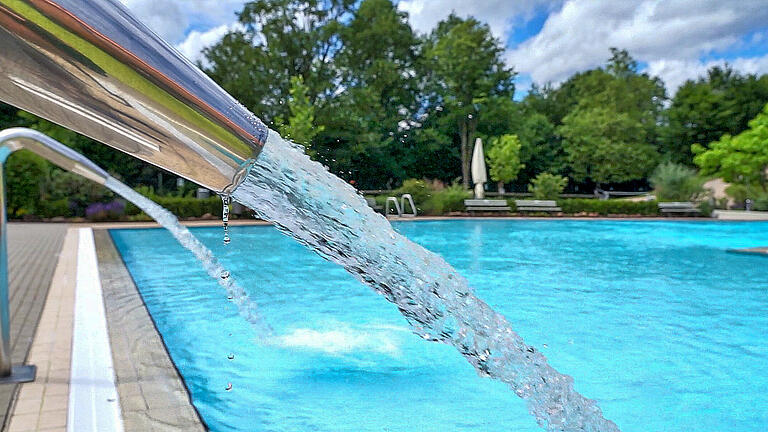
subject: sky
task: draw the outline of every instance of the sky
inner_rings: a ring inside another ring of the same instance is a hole
[[[768,0],[399,0],[397,8],[408,13],[412,28],[421,33],[427,33],[441,20],[453,12],[460,16],[471,16],[488,23],[494,35],[506,45],[504,60],[518,72],[517,86],[518,97],[526,93],[532,83],[552,83],[556,85],[575,73],[603,65],[610,56],[609,47],[626,48],[639,63],[641,70],[664,81],[671,96],[684,81],[702,76],[712,66],[727,63],[740,72],[761,74],[768,73]],[[215,43],[228,31],[237,27],[235,15],[242,7],[246,0],[121,0],[140,19],[192,60],[201,59],[201,49]]]

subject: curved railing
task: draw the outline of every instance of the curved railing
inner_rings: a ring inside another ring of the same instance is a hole
[[[13,152],[23,149],[28,150],[44,158],[65,170],[75,173],[95,182],[104,185],[110,176],[102,169],[86,158],[70,148],[37,131],[24,128],[11,128],[0,132],[0,340],[0,383],[33,381],[36,373],[36,367],[32,365],[12,365],[10,346],[10,318],[8,284],[7,223],[5,182],[4,166],[7,159]]]

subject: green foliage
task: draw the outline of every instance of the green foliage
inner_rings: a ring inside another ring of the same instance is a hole
[[[464,200],[470,198],[471,193],[463,188],[461,184],[455,183],[450,186],[436,188],[430,183],[424,180],[407,179],[400,188],[394,190],[390,196],[395,196],[399,199],[402,194],[408,193],[412,196],[420,214],[431,215],[442,215],[451,212],[456,212],[464,210]],[[378,204],[384,206],[388,195],[380,195],[375,198]]]
[[[521,142],[520,160],[524,163],[521,178],[526,184],[538,174],[544,172],[559,174],[565,174],[566,163],[560,139],[556,134],[555,127],[545,115],[535,112],[524,113],[523,123],[519,126],[518,136]]]
[[[452,212],[459,212],[464,210],[464,200],[471,198],[471,193],[465,189],[459,184],[454,184],[440,190],[433,191],[431,195],[418,209],[426,215],[443,215]]]
[[[412,179],[408,179],[403,182],[401,187],[393,191],[394,196],[399,197],[404,194],[411,194],[417,206],[421,205],[425,202],[432,196],[434,190],[425,180]]]
[[[720,177],[729,182],[734,182],[744,184],[759,184],[762,189],[766,191],[768,184],[768,178],[766,172],[768,168],[768,103],[762,112],[749,122],[749,128],[736,136],[726,134],[718,141],[711,143],[708,149],[698,144],[692,145],[692,150],[695,155],[694,161],[704,175],[714,175]]]
[[[289,103],[290,116],[287,124],[281,124],[279,128],[281,136],[301,145],[309,145],[316,134],[324,130],[324,126],[315,127],[314,123],[315,117],[315,110],[308,97],[308,88],[304,83],[302,77],[291,77],[291,83]],[[283,123],[279,119],[277,123]]]
[[[213,216],[220,217],[222,212],[222,200],[218,197],[212,197],[205,199],[199,199],[192,197],[151,196],[150,198],[159,205],[165,208],[179,218],[198,218],[208,214]],[[127,203],[125,211],[125,214],[131,216],[142,214],[141,210],[131,203]]]
[[[627,51],[613,48],[604,66],[577,73],[558,85],[535,85],[521,103],[514,100],[514,71],[504,60],[505,44],[494,38],[487,23],[451,14],[426,35],[418,35],[394,0],[254,0],[246,2],[238,16],[241,25],[204,51],[203,69],[221,86],[272,127],[307,147],[309,155],[327,165],[331,172],[363,189],[388,189],[409,178],[435,178],[447,183],[460,177],[467,183],[473,138],[517,135],[520,143],[519,161],[523,166],[512,182],[514,190],[521,190],[541,172],[569,176],[571,187],[583,190],[594,186],[630,182],[618,187],[644,187],[648,175],[661,159],[690,165],[692,144],[699,143],[705,148],[724,134],[739,135],[768,100],[768,76],[739,75],[728,68],[711,68],[707,77],[682,85],[666,110],[667,95],[662,81],[639,71],[638,64]],[[30,115],[19,116],[14,108],[0,103],[0,127],[31,125],[70,146],[130,185],[155,185],[159,191],[175,190],[175,176]]]
[[[42,218],[47,219],[58,217],[71,217],[75,216],[74,210],[69,200],[65,198],[61,199],[44,199],[36,203],[34,214]]]
[[[287,118],[291,115],[285,102],[289,97],[292,77],[301,76],[308,89],[309,100],[313,103],[322,103],[324,99],[336,93],[339,87],[339,68],[334,59],[338,53],[341,42],[340,30],[344,22],[349,20],[355,0],[256,0],[247,2],[238,16],[245,30],[237,30],[227,35],[218,43],[204,50],[206,58],[206,72],[243,104],[268,122],[278,117]]]
[[[696,171],[683,165],[672,162],[667,162],[659,165],[652,174],[649,180],[654,189],[658,201],[694,201],[699,199],[705,192],[703,185],[706,181],[706,179],[697,175]]]
[[[489,166],[489,171],[491,179],[498,182],[505,183],[510,182],[516,178],[519,172],[524,166],[520,161],[520,155],[521,143],[516,135],[504,135],[489,140],[489,148],[487,152],[487,158]]]
[[[674,161],[690,165],[693,157],[691,145],[698,143],[704,146],[721,138],[725,134],[736,135],[747,128],[749,120],[758,115],[768,99],[768,76],[742,75],[728,67],[715,66],[708,71],[706,77],[687,81],[677,91],[667,112],[668,124],[662,136],[663,151]]]
[[[16,218],[25,214],[34,213],[36,206],[40,200],[40,195],[48,170],[48,163],[40,157],[26,150],[21,150],[10,155],[5,165],[5,174],[7,190],[7,211],[9,217]]]
[[[71,172],[56,169],[51,171],[49,180],[45,186],[46,198],[54,201],[63,200],[67,200],[74,216],[84,216],[86,208],[93,203],[107,202],[114,199],[114,193],[99,184]]]
[[[569,179],[548,173],[542,173],[535,177],[528,186],[529,192],[533,193],[533,198],[539,200],[553,200],[557,199],[567,185]]]
[[[582,213],[603,215],[631,215],[654,216],[659,215],[658,205],[658,201],[640,201],[618,200],[575,199],[566,199],[558,201],[558,205],[562,208],[564,214],[578,214]]]
[[[559,131],[563,138],[563,145],[573,178],[578,181],[589,180],[598,184],[628,181],[645,178],[658,161],[658,154],[653,145],[647,143],[645,129],[642,123],[629,114],[618,112],[604,107],[600,108],[579,109],[568,114],[564,119]]]

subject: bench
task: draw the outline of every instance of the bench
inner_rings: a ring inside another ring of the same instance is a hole
[[[529,212],[562,212],[562,208],[558,207],[556,201],[552,200],[516,200],[515,203],[518,211]]]
[[[468,199],[463,202],[468,212],[492,212],[499,211],[508,212],[511,210],[506,200],[498,200],[476,199]]]
[[[701,211],[697,208],[696,208],[694,203],[690,202],[661,202],[657,204],[659,209],[662,214],[699,214]]]
[[[377,212],[381,212],[384,210],[384,206],[377,204],[375,198],[369,197],[365,197],[365,199],[367,203],[373,210]]]

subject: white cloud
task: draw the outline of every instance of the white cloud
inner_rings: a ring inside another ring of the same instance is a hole
[[[540,32],[508,53],[508,62],[519,71],[530,75],[535,82],[560,82],[575,72],[604,64],[609,56],[609,47],[625,48],[638,60],[648,63],[650,72],[669,80],[672,87],[679,85],[681,78],[693,76],[706,69],[706,64],[698,61],[701,57],[737,46],[745,35],[764,29],[768,20],[768,9],[764,0],[744,0],[737,2],[724,2],[720,0],[630,0],[624,1],[568,0],[560,10],[551,14]],[[731,62],[735,68],[748,67],[759,68],[761,63],[746,58]],[[678,68],[691,68],[690,71]]]
[[[121,0],[136,17],[166,41],[173,43],[183,39],[186,30],[189,23],[188,14],[184,7],[183,9],[180,3],[174,0]]]
[[[223,24],[204,32],[194,31],[190,32],[184,41],[175,46],[183,55],[193,62],[202,60],[202,50],[205,48],[215,44],[221,40],[225,34],[240,27],[236,24]]]
[[[236,20],[236,13],[241,10],[246,0],[121,0],[136,17],[164,39],[172,44],[181,44],[188,38],[188,33],[196,32],[202,34],[226,24],[233,25]],[[190,27],[207,30],[194,30],[190,32]]]
[[[647,72],[651,75],[660,77],[665,83],[670,94],[673,94],[686,80],[691,79],[706,75],[707,70],[714,66],[723,66],[727,63],[734,69],[743,73],[755,74],[759,75],[768,73],[768,54],[760,57],[746,58],[741,57],[726,61],[722,60],[701,61],[697,60],[680,60],[664,59],[653,61],[648,64]]]
[[[462,17],[472,16],[483,22],[488,23],[494,35],[506,41],[508,34],[516,23],[530,17],[536,8],[543,7],[550,9],[556,5],[560,4],[562,0],[492,0],[478,1],[456,0],[401,0],[398,4],[398,9],[409,13],[409,20],[413,28],[422,33],[426,33],[432,30],[437,23],[448,16],[453,12]]]

